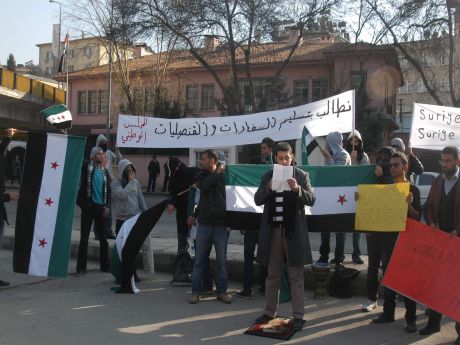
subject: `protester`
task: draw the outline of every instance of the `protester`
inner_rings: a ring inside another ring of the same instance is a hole
[[[377,248],[371,249],[375,252],[379,250],[382,263],[383,272],[385,272],[391,257],[398,236],[398,232],[378,234],[379,243]],[[384,287],[384,297],[383,312],[372,320],[373,323],[380,323],[393,322],[394,320],[397,293],[389,288]],[[405,153],[397,152],[392,155],[391,161],[391,166],[390,170],[394,183],[399,183],[408,182],[406,175],[408,168],[408,160]],[[421,217],[420,192],[418,188],[410,183],[410,191],[406,199],[408,204],[408,208],[407,217],[418,221]],[[405,315],[406,323],[405,330],[410,333],[417,332],[416,323],[416,302],[404,296],[404,299],[406,311]]]
[[[13,185],[16,179],[18,181],[18,185],[20,183],[21,175],[22,175],[21,162],[19,156],[20,155],[16,155],[14,160],[11,163],[11,185]]]
[[[420,175],[424,172],[424,168],[417,156],[413,154],[412,149],[410,145],[405,145],[402,139],[398,138],[393,138],[389,144],[397,151],[405,153],[408,158],[409,162],[409,166],[407,174],[408,179],[412,181],[412,174]]]
[[[225,181],[224,172],[227,165],[223,164],[217,165],[218,157],[214,151],[208,149],[203,152],[201,162],[202,168],[211,174],[197,181],[196,184],[200,191],[200,200],[197,208],[198,226],[196,240],[196,253],[192,277],[192,295],[190,299],[190,304],[195,304],[199,301],[202,285],[203,275],[205,263],[209,256],[209,248],[214,245],[216,256],[217,265],[216,280],[216,289],[217,299],[227,304],[232,302],[231,297],[226,293],[228,285],[228,281],[226,265],[227,247],[229,232],[225,225],[226,200],[225,189]]]
[[[109,272],[108,251],[108,244],[106,236],[106,224],[109,216],[111,200],[110,175],[103,165],[103,149],[97,145],[91,151],[91,163],[83,165],[81,176],[79,189],[77,199],[77,203],[81,210],[81,232],[76,271],[77,275],[85,274],[87,269],[87,252],[89,235],[93,221],[94,221],[99,238],[100,246],[100,270],[104,272]]]
[[[272,151],[275,143],[274,142],[271,138],[267,137],[263,138],[260,146],[261,150],[261,154],[257,156],[252,157],[249,162],[251,164],[273,164],[273,158]]]
[[[368,295],[368,302],[362,306],[362,311],[369,312],[376,308],[377,306],[379,283],[378,272],[382,259],[380,245],[382,242],[382,234],[376,233],[366,233],[366,239],[368,255],[367,293]],[[393,183],[393,178],[391,174],[391,158],[395,151],[392,147],[382,147],[379,151],[376,163],[375,173],[379,182],[383,184],[389,184]]]
[[[266,303],[263,315],[257,318],[256,322],[261,323],[267,322],[274,318],[277,314],[281,275],[283,270],[285,259],[287,260],[288,274],[291,287],[292,303],[292,311],[294,319],[294,329],[299,330],[303,329],[304,303],[304,287],[303,266],[312,262],[311,252],[305,215],[305,206],[313,206],[315,199],[309,180],[308,174],[294,167],[294,177],[287,180],[290,190],[279,192],[272,190],[272,184],[273,168],[262,176],[260,185],[254,196],[255,205],[265,205],[262,217],[257,255],[257,262],[267,266],[268,274],[266,285]],[[292,149],[288,143],[282,142],[275,145],[274,154],[276,163],[285,166],[290,166],[292,162]]]
[[[111,185],[113,198],[113,206],[116,219],[116,236],[126,220],[146,210],[147,209],[139,182],[135,179],[136,170],[133,164],[128,159],[124,159],[119,162],[118,171],[118,178],[113,181]],[[138,282],[140,281],[135,268],[134,275],[135,281]]]
[[[117,149],[117,155],[108,148],[107,141],[106,137],[101,133],[96,140],[96,146],[103,148],[103,165],[110,175],[110,178],[113,179],[114,170],[113,169],[114,165],[122,159],[121,153]],[[112,231],[112,218],[111,207],[110,209],[109,216],[106,223],[106,234],[108,239],[116,239]],[[96,237],[97,241],[97,232],[95,230]],[[111,206],[111,201],[108,205]]]
[[[326,149],[324,149],[319,146],[325,160],[325,165],[351,165],[351,159],[349,154],[342,146],[342,136],[340,132],[330,132],[326,138]],[[327,264],[329,259],[330,247],[330,232],[321,232],[320,258],[317,262],[321,264]],[[346,234],[344,233],[336,233],[336,239],[335,256],[331,263],[334,264],[341,264],[344,260],[344,249]]]
[[[369,165],[370,161],[367,154],[363,151],[363,143],[361,135],[358,130],[353,130],[349,135],[347,140],[346,149],[349,154],[350,154],[352,165]],[[360,265],[364,263],[360,256],[361,252],[360,247],[361,233],[355,232],[353,235],[353,246],[352,261],[356,264],[360,264]]]
[[[19,198],[19,193],[15,192],[6,192],[5,187],[5,182],[6,178],[5,173],[6,151],[9,144],[15,132],[13,128],[7,129],[7,137],[2,140],[0,144],[0,197],[1,195],[0,206],[0,252],[3,245],[3,239],[4,229],[5,223],[9,224],[5,206],[4,203],[11,201],[17,201]],[[10,285],[9,282],[4,281],[0,279],[0,287],[5,287]]]
[[[254,262],[255,252],[258,241],[259,233],[259,229],[253,231],[247,230],[242,232],[244,236],[244,262],[243,285],[243,289],[237,292],[236,295],[243,298],[250,299],[253,293],[254,267]],[[271,138],[266,137],[262,141],[260,146],[261,150],[261,155],[255,159],[251,159],[251,163],[256,164],[273,164],[272,153],[274,142]],[[262,275],[259,290],[261,293],[265,293],[265,281],[267,272],[265,266],[262,266],[261,275]]]
[[[164,179],[163,183],[162,192],[166,192],[168,188],[168,182],[170,177],[171,171],[169,166],[170,160],[174,157],[169,156],[169,159],[165,162],[163,166],[164,174]]]
[[[149,177],[147,189],[147,193],[154,192],[156,187],[156,180],[160,174],[160,167],[159,163],[156,159],[156,158],[155,154],[154,156],[153,154],[152,159],[149,163],[148,168]]]
[[[196,167],[188,167],[180,161],[177,157],[173,157],[169,161],[170,176],[169,183],[169,190],[171,197],[167,205],[168,213],[171,214],[176,210],[177,238],[177,253],[175,261],[175,273],[172,281],[182,278],[180,277],[187,277],[187,281],[182,282],[190,282],[189,278],[193,268],[193,263],[189,251],[188,239],[189,235],[189,226],[187,222],[188,216],[187,212],[188,208],[188,200],[190,188],[195,182],[195,176],[201,170]],[[212,291],[212,283],[211,288]]]
[[[460,196],[459,167],[460,161],[458,148],[454,146],[446,146],[441,153],[441,158],[439,162],[441,166],[441,173],[433,182],[424,209],[424,216],[427,224],[432,227],[451,234],[454,236],[460,236]],[[441,331],[440,323],[443,315],[433,310],[430,310],[427,326],[420,330],[420,335],[428,335]],[[458,321],[455,327],[458,336],[455,344],[460,345],[460,324]],[[436,260],[436,258],[431,259]]]

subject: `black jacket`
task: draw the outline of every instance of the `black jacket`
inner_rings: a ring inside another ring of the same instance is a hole
[[[0,146],[0,221],[4,221],[8,223],[7,215],[4,203],[10,201],[10,197],[8,193],[5,192],[5,182],[6,178],[5,174],[6,164],[7,159],[6,158],[6,150],[11,140],[10,138],[6,137],[1,141]]]
[[[197,208],[198,220],[201,223],[208,225],[217,225],[221,226],[226,224],[225,220],[226,206],[225,179],[225,174],[214,172],[201,179],[197,179],[197,186],[200,190],[200,200]]]

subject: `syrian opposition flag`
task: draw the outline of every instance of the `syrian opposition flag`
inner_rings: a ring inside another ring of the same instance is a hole
[[[21,196],[18,201],[15,232],[15,238],[13,258],[13,268],[15,272],[39,276],[67,277],[73,219],[86,138],[46,133],[29,132],[23,174],[19,192]]]
[[[163,213],[169,199],[169,197],[156,205],[137,215],[125,221],[122,226],[117,236],[112,254],[112,261],[110,267],[111,272],[117,281],[121,282],[121,287],[119,292],[126,293],[135,293],[139,291],[135,286],[133,277],[135,268],[136,257],[140,250],[143,243]]]
[[[64,104],[60,104],[58,105],[54,105],[45,109],[40,112],[46,119],[52,125],[59,129],[64,129],[71,128],[72,122],[72,116],[70,112]]]
[[[309,161],[309,157],[313,150],[318,147],[318,143],[314,137],[310,134],[306,126],[304,126],[302,133],[302,143],[301,147],[302,159],[302,164],[305,165],[310,165]]]
[[[64,44],[64,48],[62,53],[60,57],[58,69],[58,73],[61,74],[63,71],[64,62],[64,58],[67,54],[68,47],[69,43],[69,37],[68,32],[65,37]]]
[[[374,172],[374,166],[367,165],[365,166],[298,166],[296,167],[309,173],[310,182],[313,188],[316,198],[314,206],[305,208],[309,232],[354,232],[355,206],[354,194],[358,184],[372,184],[377,182]],[[259,186],[261,177],[271,167],[263,165],[229,165],[226,170],[226,215],[227,225],[233,229],[242,230],[259,230],[261,215],[263,211],[263,206],[256,206],[254,202],[254,196]]]

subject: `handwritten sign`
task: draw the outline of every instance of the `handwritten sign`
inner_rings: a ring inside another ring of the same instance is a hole
[[[353,129],[354,113],[354,89],[327,99],[296,107],[254,114],[237,116],[199,118],[169,119],[123,115],[119,114],[117,137],[117,147],[160,148],[175,148],[184,147],[191,148],[218,147],[260,143],[264,137],[270,137],[276,141],[300,138],[304,126],[306,125],[313,136],[327,135],[330,131],[349,132]]]
[[[398,183],[385,185],[380,184],[366,185],[358,185],[358,191],[359,197],[356,204],[355,230],[375,231],[392,232],[404,231],[406,224],[408,205],[405,199],[409,193],[409,183]]]
[[[441,150],[446,146],[451,145],[460,147],[460,108],[444,107],[435,105],[421,104],[414,103],[413,112],[413,116],[410,140],[412,147],[434,150]]]
[[[414,220],[408,218],[406,231],[400,234],[384,277],[382,284],[460,323],[460,265],[460,238],[451,236],[447,233],[438,230],[434,230],[430,227]]]

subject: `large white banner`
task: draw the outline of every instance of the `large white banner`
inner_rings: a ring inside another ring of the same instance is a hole
[[[313,136],[327,135],[330,131],[338,131],[343,133],[352,131],[354,124],[354,90],[352,90],[323,100],[292,108],[246,115],[220,117],[198,118],[168,119],[123,115],[119,115],[117,137],[117,147],[159,148],[190,148],[219,147],[260,143],[264,137],[270,137],[276,141],[300,138],[305,125]]]
[[[446,146],[451,145],[460,147],[460,108],[446,107],[434,105],[414,103],[410,142],[412,147],[434,150],[441,150]]]

